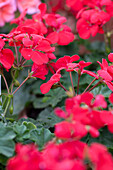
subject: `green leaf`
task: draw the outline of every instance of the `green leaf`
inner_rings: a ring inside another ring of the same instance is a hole
[[[24,125],[25,125],[28,130],[32,130],[37,128],[32,122],[28,122],[24,121],[23,124]]]
[[[5,166],[7,162],[8,158],[5,156],[1,154],[0,155],[0,163]],[[0,169],[2,170],[1,166],[0,164]],[[5,170],[5,168],[2,169]]]
[[[12,157],[14,153],[15,148],[15,144],[13,140],[0,140],[0,154],[2,154],[8,157]]]
[[[54,136],[55,135],[51,133],[49,129],[44,129],[44,142],[46,143],[51,140]]]
[[[43,80],[38,80],[40,79],[36,80],[35,80],[31,86],[31,87],[30,91],[34,94],[42,94],[40,90],[40,87],[43,82]]]
[[[3,126],[5,127],[0,127],[0,141],[11,140],[9,139],[14,139],[16,135],[12,129],[13,128],[7,127]]]
[[[0,116],[3,112],[3,110],[1,104],[0,107]]]
[[[5,155],[3,156],[9,157],[13,156],[14,152],[14,150],[15,144],[13,140],[16,136],[16,135],[13,130],[12,127],[6,126],[7,125],[1,122],[0,123],[0,154]]]
[[[60,118],[55,115],[52,108],[48,107],[49,108],[44,109],[39,115],[37,119],[37,121],[41,124],[46,128],[48,128],[52,127],[57,123],[62,121],[63,119]]]
[[[104,95],[104,97],[108,98],[111,93],[111,90],[105,85],[101,85],[95,88],[91,91],[94,95],[100,94]]]
[[[44,108],[48,106],[50,106],[54,107],[61,101],[62,101],[63,98],[66,97],[65,91],[63,89],[59,88],[55,89],[52,90],[52,88],[46,95],[45,93],[45,97],[37,98],[34,100],[33,104],[34,108]]]
[[[13,126],[13,129],[17,134],[21,136],[22,135],[24,134],[27,129],[28,128],[24,125],[20,125],[16,124]]]
[[[35,96],[30,95],[29,90],[30,92],[31,87],[29,86],[26,87],[26,83],[15,93],[13,102],[14,106],[14,110],[13,115],[18,114],[24,109],[25,105],[28,101],[32,101],[34,97]],[[27,70],[23,69],[25,70],[22,70],[19,76],[18,80],[20,83],[26,78],[28,74]]]
[[[35,129],[30,132],[30,139],[32,140],[37,144],[38,144],[39,149],[43,149],[42,148],[44,145],[46,143],[53,138],[53,134],[47,129],[41,128],[37,129]]]

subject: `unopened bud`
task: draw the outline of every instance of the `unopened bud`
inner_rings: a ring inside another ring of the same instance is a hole
[[[13,114],[13,105],[11,105],[9,109],[10,114]]]
[[[33,71],[28,74],[30,78],[31,76],[32,78],[32,76],[34,72]]]
[[[20,85],[19,81],[17,80],[14,81],[14,86],[17,87],[21,86]]]
[[[67,96],[70,97],[74,97],[74,93],[72,87],[69,87],[69,91],[66,92]]]

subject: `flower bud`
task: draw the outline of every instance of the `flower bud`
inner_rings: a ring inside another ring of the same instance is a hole
[[[9,109],[10,114],[13,114],[13,105],[11,105]]]
[[[14,81],[14,86],[17,87],[21,86],[20,85],[19,81],[17,80]]]

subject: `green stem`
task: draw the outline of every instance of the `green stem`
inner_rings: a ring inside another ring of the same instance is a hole
[[[71,72],[69,72],[71,81],[73,91],[74,97],[75,95],[75,91],[73,83],[72,75]]]
[[[28,76],[20,85],[13,93],[13,96],[20,88],[30,77],[29,74]]]
[[[111,38],[112,32],[108,32],[105,27],[104,39],[105,43],[105,47],[106,53],[110,53],[111,49]]]
[[[14,39],[14,43],[15,51],[16,55],[17,65],[19,64],[18,58],[18,54],[17,47]]]
[[[77,89],[77,96],[79,92],[79,85],[81,74],[78,74],[78,78]]]
[[[9,98],[6,106],[3,114],[3,116],[4,118],[6,114],[11,101],[11,98]]]
[[[8,98],[8,96],[5,96],[5,98],[2,105],[3,109],[5,109],[6,102]]]
[[[4,80],[7,90],[7,91],[9,95],[9,88],[5,77],[4,74],[1,74]]]

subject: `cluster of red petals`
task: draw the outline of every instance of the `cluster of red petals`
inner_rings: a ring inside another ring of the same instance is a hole
[[[101,68],[101,69],[97,71],[97,72],[102,79],[104,83],[105,81],[105,85],[106,83],[107,85],[109,88],[109,89],[113,91],[113,81],[112,83],[113,79],[113,65],[111,65],[113,64],[109,65],[106,59],[102,59],[102,63],[101,63],[98,61],[97,61],[99,64]],[[111,62],[113,62],[113,53],[110,53],[108,56],[108,60]]]
[[[3,48],[5,44],[4,40],[0,38],[0,62],[3,66],[3,67],[7,69],[7,70],[10,69],[13,64],[14,60],[14,56],[12,51],[9,49],[3,49]]]
[[[51,69],[49,68],[53,74],[53,75],[50,80],[46,83],[42,84],[40,88],[40,89],[43,94],[48,93],[53,84],[59,82],[61,77],[61,70],[63,70],[63,69],[68,72],[72,72],[73,71],[77,72],[80,76],[83,74],[87,74],[93,77],[94,77],[102,83],[102,82],[106,84],[107,85],[109,89],[113,91],[113,67],[112,63],[110,66],[108,63],[106,60],[107,59],[102,59],[102,63],[101,63],[98,61],[97,61],[99,64],[101,68],[101,69],[97,71],[97,74],[94,73],[94,72],[87,70],[83,69],[86,67],[90,65],[92,63],[90,62],[81,61],[77,63],[74,63],[79,60],[80,57],[78,55],[77,55],[70,56],[65,56],[60,58],[55,62],[57,63],[51,63]],[[44,68],[44,66],[43,65],[43,70],[41,67],[42,72],[41,73],[41,77],[43,74],[43,78],[41,79],[45,79],[45,76],[48,72],[48,67]],[[109,61],[112,62],[113,62],[113,53],[110,53],[108,56]],[[40,74],[40,70],[39,73]],[[39,76],[40,79],[40,75]],[[38,73],[37,74],[38,76]],[[63,76],[62,77],[63,79]]]
[[[46,26],[48,26],[48,28],[47,33],[48,33],[47,37],[51,42],[53,44],[58,43],[56,44],[62,45],[66,45],[73,41],[74,39],[74,35],[71,31],[70,27],[66,26],[68,25],[63,24],[67,21],[65,17],[63,17],[58,14],[52,14],[54,13],[50,14],[46,13],[46,8],[45,4],[41,4],[39,7],[40,10],[42,15],[41,16],[40,18],[40,14],[37,14],[32,17],[36,20],[41,20],[41,19],[45,21]]]
[[[48,92],[49,92],[49,91],[53,84],[59,82],[61,77],[61,70],[65,69],[67,72],[71,72],[74,71],[81,75],[85,73],[91,76],[96,78],[97,80],[98,78],[98,76],[94,73],[90,71],[83,69],[86,67],[90,65],[91,63],[92,62],[87,62],[81,61],[78,63],[72,63],[77,61],[81,58],[77,55],[72,55],[74,56],[69,57],[71,56],[65,56],[60,58],[55,62],[57,63],[51,63],[51,67],[52,67],[54,71],[53,73],[51,68],[51,73],[52,71],[53,75],[50,80],[46,83],[42,84],[40,88],[41,92],[44,94]],[[45,73],[47,72],[43,72],[43,75],[47,75]],[[63,76],[62,77],[63,79]]]
[[[84,143],[80,141],[70,141],[63,143],[59,144],[51,143],[48,144],[43,151],[39,152],[35,146],[33,145],[25,145],[17,144],[16,147],[16,151],[17,155],[10,159],[9,160],[7,166],[7,170],[34,170],[61,170],[88,170],[88,168],[90,168],[96,170],[102,170],[107,169],[112,170],[113,164],[113,160],[111,154],[108,152],[106,147],[100,144],[94,143],[93,142],[91,146],[88,146]],[[89,164],[84,162],[86,158],[89,162]]]
[[[77,20],[78,18],[77,25],[77,30],[79,34],[80,37],[84,39],[88,39],[90,36],[94,36],[98,33],[104,33],[104,32],[102,28],[104,24],[110,20],[113,15],[112,9],[113,5],[113,1],[111,0],[83,0],[85,1],[77,0],[67,0],[66,2],[69,7],[77,13],[78,12],[78,14],[76,16]]]
[[[14,61],[14,58],[12,53],[10,50],[2,49],[4,45],[4,41],[7,41],[9,44],[9,46],[18,46],[19,52],[21,53],[22,59],[21,64],[24,59],[24,61],[28,60],[32,60],[34,64],[32,70],[33,71],[35,71],[33,75],[40,78],[44,79],[44,78],[48,71],[47,70],[47,65],[52,59],[56,59],[55,55],[52,53],[56,50],[53,44],[66,45],[73,41],[74,39],[74,35],[71,31],[70,26],[69,28],[66,24],[65,26],[66,18],[58,14],[49,13],[51,14],[46,13],[47,9],[46,4],[42,3],[39,6],[39,12],[33,15],[32,19],[28,19],[25,17],[27,12],[27,9],[23,11],[19,17],[13,20],[12,20],[11,24],[16,23],[18,26],[12,30],[9,34],[1,34],[0,37],[1,37],[0,42],[1,47],[0,48],[1,52],[0,57],[0,61],[5,68],[10,69]],[[36,72],[36,71],[40,70],[39,68],[44,71],[44,74],[40,76],[40,73]],[[34,68],[35,65],[35,70]]]
[[[98,95],[94,98],[93,94],[88,92],[80,95],[78,95],[72,98],[70,98],[66,100],[65,107],[66,111],[64,111],[60,108],[56,108],[55,110],[55,114],[60,117],[65,119],[64,121],[56,124],[55,127],[55,135],[60,138],[65,139],[73,138],[78,139],[79,139],[87,135],[88,131],[92,137],[97,137],[99,136],[99,132],[98,130],[106,125],[107,125],[110,132],[113,133],[113,118],[112,111],[101,110],[100,108],[106,108],[107,106],[107,104],[104,98],[104,96],[100,95]],[[110,96],[110,100],[113,104],[113,95]]]

